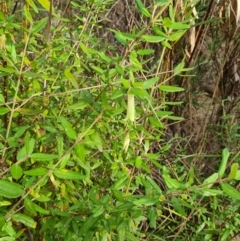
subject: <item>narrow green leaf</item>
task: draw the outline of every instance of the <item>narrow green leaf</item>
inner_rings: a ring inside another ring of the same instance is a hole
[[[144,56],[147,55],[155,53],[154,52],[154,50],[152,49],[141,49],[137,51],[137,54],[140,55]]]
[[[156,211],[152,208],[151,207],[148,213],[148,217],[150,222],[149,225],[150,227],[155,229],[156,227],[157,221],[156,223],[157,219],[158,215],[157,215]]]
[[[85,159],[86,151],[84,147],[84,145],[78,143],[78,145],[77,143],[74,147],[74,151],[76,155],[81,161],[85,163]]]
[[[67,135],[70,139],[76,140],[77,138],[77,134],[75,130],[73,129],[71,124],[67,121],[65,117],[61,116],[60,119],[60,121]]]
[[[0,115],[4,115],[10,111],[11,110],[6,107],[0,107]]]
[[[222,195],[223,192],[221,190],[213,189],[205,188],[207,189],[203,189],[200,191],[201,195],[206,196],[206,197],[213,196]]]
[[[165,40],[165,38],[160,36],[146,35],[142,35],[141,37],[143,41],[145,41],[151,43],[158,43],[164,40]]]
[[[169,38],[170,41],[178,41],[186,32],[186,30],[182,31],[182,30],[175,32],[170,35]]]
[[[83,52],[89,57],[91,56],[89,51],[87,47],[81,42],[79,44]]]
[[[67,164],[70,158],[70,153],[69,153],[65,155],[61,158],[60,169],[65,168],[65,167]]]
[[[3,67],[0,66],[0,72],[12,73],[16,73],[16,69],[12,67],[5,67],[7,68]]]
[[[238,167],[239,169],[239,164],[237,163],[233,163],[231,166],[231,170],[229,176],[230,179],[235,179],[237,175]]]
[[[118,90],[114,91],[110,98],[110,99],[114,100],[112,99],[116,99],[123,96],[125,92],[123,88],[119,89],[116,89]]]
[[[25,198],[24,201],[24,207],[26,211],[30,214],[32,215],[30,216],[36,216],[37,214],[37,213],[34,207],[34,203],[28,198]]]
[[[215,181],[218,179],[219,175],[218,173],[215,173],[213,174],[206,179],[204,180],[203,184],[209,184],[205,186],[208,188],[211,188]]]
[[[33,176],[43,176],[47,174],[48,170],[47,168],[39,167],[40,168],[35,168],[30,170],[24,171],[25,176],[26,175]]]
[[[177,180],[172,178],[168,175],[166,174],[162,174],[163,177],[166,184],[169,189],[185,189],[186,187],[185,185]]]
[[[174,67],[173,71],[175,75],[176,75],[180,74],[183,70],[185,63],[183,59],[178,65]]]
[[[187,217],[187,214],[182,206],[182,205],[178,199],[179,198],[173,197],[171,199],[171,203],[173,206],[174,210],[182,216],[185,217]]]
[[[48,18],[44,18],[39,21],[35,21],[33,26],[31,30],[32,33],[34,34],[39,32],[45,27],[47,22],[48,22]]]
[[[33,20],[28,8],[27,5],[24,5],[24,9],[23,7],[24,11],[24,13],[26,18],[29,22],[33,22]]]
[[[162,46],[168,48],[168,49],[172,49],[172,46],[166,41],[162,41],[161,44]]]
[[[148,89],[155,85],[157,83],[159,79],[158,77],[153,77],[155,78],[151,78],[143,82],[143,87],[144,89]]]
[[[144,89],[133,87],[131,87],[130,91],[129,89],[129,94],[134,94],[135,96],[140,98],[141,99],[150,99],[150,96],[148,92]]]
[[[101,215],[102,213],[103,215],[104,210],[103,206],[98,206],[97,208],[92,211],[93,215],[93,217],[97,217]]]
[[[37,0],[41,5],[41,6],[49,12],[50,10],[50,1],[48,0]],[[54,12],[54,8],[52,5],[53,16],[55,13]]]
[[[122,188],[127,184],[129,180],[128,176],[125,176],[121,178],[114,183],[113,188],[114,189],[118,190]]]
[[[3,95],[1,93],[0,96],[0,103],[4,103],[5,101],[5,99]]]
[[[73,76],[75,75],[71,73],[72,67],[71,65],[70,67],[69,67],[66,69],[65,69],[64,73],[66,77],[73,86],[76,90],[78,88],[78,84],[75,76]]]
[[[238,170],[236,174],[235,180],[240,180],[240,170]]]
[[[36,228],[37,223],[29,216],[26,215],[21,213],[15,213],[17,214],[13,214],[11,217],[15,222],[19,222],[23,224],[28,227],[32,228]]]
[[[34,149],[35,144],[35,140],[34,139],[30,139],[30,140],[25,141],[26,151],[27,155],[31,155]]]
[[[169,19],[169,18],[164,18],[163,21],[163,25],[166,27],[173,29],[180,30],[189,29],[190,27],[190,25],[188,24],[183,23],[179,22],[174,22]]]
[[[148,10],[146,7],[145,9],[145,7],[141,1],[142,0],[135,0],[136,3],[139,11],[141,13],[145,16],[148,17],[152,16],[151,15]]]
[[[57,136],[57,145],[58,157],[61,158],[63,154],[63,136],[61,135],[62,136]]]
[[[167,0],[159,0],[155,3],[157,7],[158,6],[164,6],[171,3],[171,1]]]
[[[228,159],[230,154],[227,148],[224,148],[222,152],[222,158],[219,168],[218,173],[220,178],[221,177],[224,175],[227,165]]]
[[[46,215],[50,213],[50,211],[42,208],[42,207],[34,203],[34,208],[38,213],[42,214],[46,214]]]
[[[126,229],[124,228],[120,228],[116,231],[118,231],[118,240],[120,241],[124,241],[125,239]]]
[[[13,164],[11,167],[10,171],[13,178],[15,179],[19,179],[23,174],[23,170],[21,166],[17,164]]]
[[[3,196],[9,198],[16,198],[22,196],[24,194],[24,190],[23,190],[22,186],[16,183],[11,182],[4,180],[0,180],[0,196]]]
[[[146,175],[146,179],[155,190],[158,194],[162,194],[162,191],[159,186],[151,177],[147,176]]]
[[[184,89],[180,87],[167,85],[159,85],[159,89],[166,92],[179,92],[184,91]]]
[[[88,103],[82,102],[77,102],[79,103],[75,103],[66,107],[65,109],[68,110],[81,110],[88,106]]]
[[[226,183],[222,183],[221,185],[223,192],[231,198],[235,199],[236,200],[240,200],[240,192],[235,189],[235,188],[230,185]]]
[[[53,154],[39,153],[34,153],[29,156],[34,160],[41,161],[48,161],[58,158],[58,155]]]
[[[53,174],[57,177],[61,179],[68,180],[81,180],[85,178],[85,174],[84,176],[82,173],[69,170],[65,169],[55,169],[54,171],[53,169]]]

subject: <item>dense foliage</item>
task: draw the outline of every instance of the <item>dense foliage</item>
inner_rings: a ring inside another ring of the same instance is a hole
[[[221,122],[221,130],[215,126],[219,140],[226,144],[211,154],[218,161],[209,174],[204,173],[198,161],[210,156],[202,152],[204,142],[199,142],[195,153],[190,153],[188,144],[192,138],[181,136],[173,127],[185,119],[181,107],[189,105],[187,80],[194,77],[198,57],[195,53],[192,38],[183,40],[196,26],[211,25],[214,21],[201,21],[197,18],[207,12],[207,5],[185,0],[182,6],[167,0],[143,2],[137,0],[128,6],[138,17],[138,23],[131,25],[131,31],[125,32],[113,28],[103,29],[102,21],[110,21],[106,15],[113,7],[116,1],[63,1],[57,4],[50,0],[2,2],[0,16],[0,75],[1,81],[0,104],[0,146],[1,150],[0,187],[0,241],[27,240],[65,241],[78,240],[118,241],[161,240],[231,240],[238,233],[240,221],[239,206],[240,195],[236,183],[240,180],[238,142],[239,138],[237,123]],[[101,32],[114,34],[114,43]],[[230,120],[229,113],[222,112],[222,120]],[[200,134],[207,132],[204,126]],[[184,50],[184,44],[188,47],[189,52]]]

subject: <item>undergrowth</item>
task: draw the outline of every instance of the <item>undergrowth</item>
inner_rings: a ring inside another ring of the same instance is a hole
[[[183,37],[193,30],[197,17],[194,5],[188,0],[181,8],[170,1],[151,1],[146,4],[138,0],[129,5],[129,9],[134,9],[138,17],[138,24],[131,26],[132,31],[123,32],[113,28],[107,30],[115,35],[115,45],[108,46],[108,39],[98,35],[103,20],[111,21],[105,15],[114,7],[114,1],[73,1],[54,5],[54,1],[38,0],[14,7],[15,1],[3,2],[0,14],[1,33],[0,38],[0,54],[1,58],[0,129],[1,166],[0,171],[0,240],[8,241],[15,240],[87,240],[119,240],[179,240],[228,240],[237,235],[240,219],[239,214],[239,194],[237,185],[240,175],[238,168],[239,154],[231,145],[239,139],[237,123],[222,126],[228,134],[227,139],[219,133],[219,138],[222,142],[230,144],[223,147],[213,154],[218,161],[217,167],[208,176],[201,172],[199,160],[212,157],[203,152],[189,153],[190,138],[181,136],[171,127],[184,121],[183,115],[174,114],[177,108],[186,105],[185,92],[188,93],[188,79],[193,76],[194,65],[190,64],[188,53],[181,46]],[[226,120],[231,117],[224,115]]]

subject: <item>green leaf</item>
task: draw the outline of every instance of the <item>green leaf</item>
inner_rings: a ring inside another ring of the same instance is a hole
[[[177,41],[186,33],[185,29],[184,31],[179,30],[181,31],[178,31],[174,33],[173,33],[169,36],[169,40],[172,41]]]
[[[93,213],[93,217],[97,217],[101,215],[102,213],[103,215],[104,210],[103,206],[99,206],[93,210],[92,213]]]
[[[85,178],[85,177],[86,176],[81,173],[65,169],[54,169],[53,172],[53,174],[57,177],[61,179],[68,180],[81,180]]]
[[[0,196],[3,196],[9,198],[16,198],[22,196],[24,194],[24,190],[23,190],[22,186],[16,183],[11,182],[4,180],[0,180]]]
[[[13,178],[15,179],[19,179],[23,174],[23,170],[21,166],[17,164],[13,164],[11,167],[10,171]]]
[[[16,221],[14,222],[19,222],[23,224],[28,227],[32,228],[36,228],[37,223],[29,216],[26,215],[21,213],[17,213],[15,214],[14,214],[11,216],[12,220]]]
[[[16,73],[17,72],[15,68],[11,67],[1,67],[0,65],[0,72],[12,73]]]
[[[149,224],[150,228],[154,228],[155,230],[156,226],[157,222],[156,223],[157,219],[158,215],[157,215],[156,211],[152,208],[151,207],[148,213],[148,217],[150,222]]]
[[[101,68],[97,66],[93,65],[89,66],[98,74],[102,75],[104,72],[105,71]]]
[[[227,148],[224,148],[222,152],[222,160],[220,164],[218,172],[220,178],[221,177],[224,175],[227,165],[228,159],[230,154]]]
[[[42,208],[42,207],[34,203],[34,208],[38,213],[42,214],[46,214],[46,215],[50,213],[50,211]]]
[[[190,27],[190,25],[188,24],[183,23],[179,22],[174,22],[169,19],[169,18],[164,18],[163,21],[163,25],[166,27],[173,29],[180,30],[189,29]]]
[[[35,21],[33,26],[31,30],[32,34],[38,33],[39,32],[45,27],[47,22],[48,22],[48,18],[44,18],[39,21]]]
[[[24,13],[26,18],[29,22],[33,22],[33,20],[28,8],[27,5],[24,5],[24,9],[23,7],[24,11]]]
[[[147,176],[146,175],[146,179],[155,190],[158,194],[162,194],[162,191],[159,186],[151,177]]]
[[[204,180],[203,184],[209,184],[205,186],[208,188],[211,188],[214,183],[218,178],[219,177],[218,173],[215,173],[213,174],[206,179]]]
[[[64,74],[69,81],[73,86],[76,90],[77,89],[79,88],[78,85],[76,78],[71,72],[72,68],[72,66],[71,66],[67,68],[66,68],[64,72]]]
[[[77,134],[75,130],[73,129],[71,124],[67,121],[65,117],[61,116],[60,119],[60,121],[67,135],[70,139],[76,140],[77,138]]]
[[[38,9],[33,0],[26,0],[26,1],[29,5],[29,7],[30,5],[32,9],[37,13],[38,13]]]
[[[144,89],[148,89],[155,85],[157,83],[159,79],[158,77],[153,77],[155,78],[151,78],[143,82],[143,87]]]
[[[171,203],[173,206],[174,210],[182,216],[185,217],[187,217],[187,215],[183,207],[182,206],[182,205],[178,199],[179,198],[173,197],[171,199]]]
[[[10,109],[6,107],[0,107],[0,115],[4,115],[10,111]]]
[[[143,41],[145,41],[151,43],[158,43],[164,40],[165,40],[165,38],[160,36],[146,35],[142,35],[141,37]]]
[[[166,39],[168,39],[168,35],[163,32],[158,26],[154,25],[153,24],[152,28],[155,33],[156,34]]]
[[[148,10],[146,7],[145,9],[145,7],[141,1],[142,0],[135,0],[136,3],[139,11],[141,13],[145,16],[148,17],[152,16],[151,15]]]
[[[185,63],[183,59],[177,66],[175,66],[173,70],[174,74],[175,75],[176,75],[180,74],[183,70]]]
[[[78,143],[78,145],[77,143],[74,147],[74,151],[76,155],[81,161],[85,163],[85,159],[86,151],[84,147],[84,145]]]
[[[83,102],[79,102],[74,104],[73,104],[66,107],[65,109],[68,110],[81,110],[88,106],[88,103]]]
[[[162,46],[168,48],[168,49],[172,49],[172,46],[166,41],[162,41],[161,44]]]
[[[48,161],[58,158],[58,155],[53,154],[39,153],[34,153],[29,156],[34,160],[39,161]]]
[[[63,154],[63,136],[57,136],[57,145],[58,157],[61,158]]]
[[[231,166],[231,170],[229,174],[229,178],[231,179],[235,179],[237,177],[237,173],[239,166],[239,164],[237,163],[233,163]]]
[[[25,198],[24,201],[24,206],[25,210],[29,213],[27,214],[31,214],[31,216],[36,216],[37,214],[37,213],[34,207],[34,203],[28,198]]]
[[[66,168],[65,167],[67,164],[70,158],[70,153],[69,153],[65,155],[61,158],[60,169],[62,168]]]
[[[4,103],[5,101],[4,97],[1,93],[0,95],[0,103]]]
[[[166,92],[179,92],[184,91],[184,89],[180,87],[167,85],[160,85],[158,88],[163,91]]]
[[[25,176],[26,175],[33,176],[43,176],[47,174],[48,173],[48,169],[47,168],[39,167],[40,168],[35,168],[30,170],[24,171]]]
[[[131,87],[130,91],[129,89],[129,94],[133,94],[141,99],[146,99],[144,98],[150,99],[150,96],[148,92],[144,89],[133,87]]]
[[[121,178],[114,183],[113,188],[114,190],[118,190],[122,188],[127,184],[129,180],[128,176],[125,176]]]
[[[144,56],[147,55],[154,53],[154,50],[152,49],[141,49],[137,51],[137,54],[140,55]]]
[[[226,183],[222,183],[221,185],[223,192],[231,198],[235,199],[236,200],[240,200],[240,192],[235,189],[235,188],[230,185]]]
[[[165,118],[168,119],[176,121],[181,121],[185,120],[184,117],[173,116],[169,116]]]
[[[236,174],[235,180],[240,180],[240,170],[238,170]]]
[[[168,0],[159,0],[155,3],[157,7],[158,6],[163,6],[167,5],[168,2],[168,4],[172,2]]]
[[[211,189],[205,188],[207,189],[203,189],[200,191],[201,195],[206,196],[206,197],[213,196],[222,195],[223,192],[221,190]]]
[[[26,140],[25,138],[25,143],[26,151],[27,155],[31,155],[34,149],[35,144],[35,140],[33,139],[32,139],[28,140],[30,139]]]
[[[49,12],[50,10],[50,1],[48,0],[37,0],[41,5],[41,6]],[[53,6],[51,7],[53,8]],[[51,9],[53,10],[55,9]]]
[[[122,88],[120,89],[118,89],[115,91],[113,93],[110,97],[110,99],[113,99],[111,100],[116,99],[123,96],[125,93],[124,89]]]

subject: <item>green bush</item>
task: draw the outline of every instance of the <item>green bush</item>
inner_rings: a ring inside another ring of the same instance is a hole
[[[127,46],[124,55],[108,54],[109,47],[96,36],[95,31],[100,27],[99,16],[110,9],[112,2],[96,1],[72,2],[72,13],[76,13],[71,18],[61,17],[57,10],[49,6],[50,1],[28,1],[21,10],[12,15],[7,14],[3,9],[0,15],[1,28],[0,47],[1,61],[0,126],[1,144],[0,219],[0,240],[100,240],[104,241],[109,240],[226,240],[236,232],[239,224],[238,210],[239,192],[234,187],[234,182],[240,178],[237,162],[230,162],[230,152],[226,147],[222,152],[222,160],[217,171],[207,178],[200,178],[190,160],[188,165],[182,165],[183,153],[177,153],[173,160],[168,160],[171,149],[177,136],[165,136],[169,121],[182,121],[182,117],[175,116],[170,107],[181,105],[182,101],[170,101],[169,96],[173,93],[182,93],[184,88],[170,83],[179,77],[185,76],[191,69],[186,67],[184,55],[170,70],[170,65],[165,64],[166,55],[190,28],[195,17],[190,13],[184,21],[177,21],[175,17],[176,10],[170,1],[158,1],[147,9],[141,1],[136,0],[137,11],[141,17],[140,26],[135,28],[131,33],[125,33],[112,28],[118,45]],[[160,56],[153,68],[149,68],[156,56]],[[154,45],[161,46],[161,53],[156,53]],[[169,17],[164,17],[163,11],[169,11]],[[225,171],[230,163],[230,171]]]

